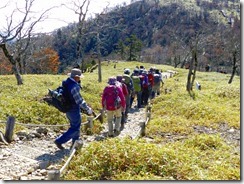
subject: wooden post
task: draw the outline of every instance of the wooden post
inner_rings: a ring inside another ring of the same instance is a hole
[[[81,140],[76,140],[73,145],[70,152],[72,153],[73,149],[76,149],[77,150],[82,148],[83,146],[83,141]]]
[[[88,135],[91,135],[92,134],[93,122],[93,117],[89,117],[91,116],[87,117],[88,123],[86,125],[86,131]]]
[[[104,114],[104,110],[102,108],[100,111],[101,115],[99,117],[100,123],[103,124]]]
[[[76,140],[75,143],[75,149],[77,150],[82,148],[83,146],[83,141],[81,140]]]
[[[88,128],[92,129],[93,127],[93,117],[89,117],[87,118],[89,123],[87,124],[88,126]]]
[[[6,126],[5,137],[8,143],[9,141],[9,144],[12,140],[14,128],[15,122],[15,118],[13,116],[9,116],[7,120]]]
[[[60,180],[60,170],[51,170],[49,171],[48,172],[48,180]]]
[[[140,122],[141,132],[140,131],[140,136],[145,136],[145,131],[146,125],[144,121],[142,122]]]
[[[147,111],[150,112],[151,112],[152,106],[150,104],[147,108]]]
[[[151,117],[151,112],[149,112],[151,111],[147,112],[147,116],[149,119],[150,121]]]

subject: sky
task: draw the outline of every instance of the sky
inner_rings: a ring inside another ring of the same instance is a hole
[[[78,15],[74,13],[75,12],[71,10],[64,6],[61,6],[61,4],[65,4],[70,7],[72,6],[68,4],[73,0],[35,0],[33,6],[33,10],[37,12],[37,11],[40,12],[54,6],[56,7],[57,5],[57,8],[52,9],[48,14],[48,18],[44,21],[37,24],[35,28],[36,33],[37,32],[50,32],[56,29],[61,27],[66,26],[70,23],[78,22]],[[121,5],[126,2],[126,5],[130,4],[131,0],[91,0],[88,10],[87,18],[90,17],[94,17],[95,13],[101,13],[106,6],[110,8],[114,7],[117,5]],[[6,21],[7,19],[16,8],[17,7],[24,7],[24,4],[25,0],[1,0],[0,7],[0,29],[1,31],[2,27],[7,25]],[[16,13],[15,13],[13,19],[17,21],[18,17],[22,17]],[[74,0],[78,3],[79,0]],[[80,0],[80,2],[84,1]]]

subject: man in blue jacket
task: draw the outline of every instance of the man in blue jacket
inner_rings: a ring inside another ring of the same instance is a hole
[[[72,145],[74,144],[76,140],[79,140],[80,134],[80,129],[82,117],[81,116],[81,109],[82,109],[87,112],[88,115],[91,115],[93,111],[92,110],[86,103],[84,99],[82,97],[80,93],[81,86],[80,85],[80,80],[83,76],[80,69],[76,68],[74,68],[69,75],[71,76],[61,83],[64,87],[64,93],[69,100],[69,101],[71,105],[70,111],[66,112],[66,116],[70,122],[70,126],[68,130],[57,138],[54,142],[59,149],[63,149],[65,148],[61,145],[67,142],[71,139],[72,139]]]

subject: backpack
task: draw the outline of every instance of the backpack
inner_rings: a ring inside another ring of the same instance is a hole
[[[107,110],[111,110],[120,108],[121,106],[121,100],[119,96],[118,87],[114,85],[110,85],[108,86],[104,89],[105,99],[105,104],[104,104]]]
[[[154,74],[154,83],[156,84],[160,83],[160,75],[158,74]]]
[[[43,100],[49,104],[47,105],[50,105],[54,107],[60,111],[61,112],[65,113],[71,109],[71,104],[69,99],[68,96],[67,92],[65,93],[66,88],[62,85],[63,86],[60,86],[56,89],[55,90],[47,89],[49,90],[48,94]]]
[[[126,74],[124,74],[123,77],[125,79],[124,83],[125,83],[130,94],[131,91],[133,91],[133,84],[132,84],[130,76]]]
[[[148,81],[150,84],[150,86],[153,86],[154,84],[154,75],[151,73],[150,73],[146,76],[148,76]]]
[[[122,82],[118,82],[116,85],[121,88],[123,93],[125,97],[129,95],[129,94],[126,84]]]
[[[141,90],[141,81],[139,77],[140,76],[132,76],[132,79],[134,87],[134,91],[136,92],[140,92]]]
[[[147,75],[142,75],[141,79],[142,81],[142,87],[143,89],[147,89],[149,85],[148,83],[148,79]]]

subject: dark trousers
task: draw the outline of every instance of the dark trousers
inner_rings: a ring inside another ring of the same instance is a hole
[[[141,97],[142,101],[142,105],[147,105],[148,103],[149,93],[149,89],[147,88],[143,88],[142,91],[142,99]]]
[[[56,141],[57,143],[61,144],[65,143],[71,139],[72,139],[72,143],[79,139],[80,135],[81,118],[80,109],[73,109],[66,113],[67,118],[69,119],[70,125],[69,129],[64,133],[57,138]]]

